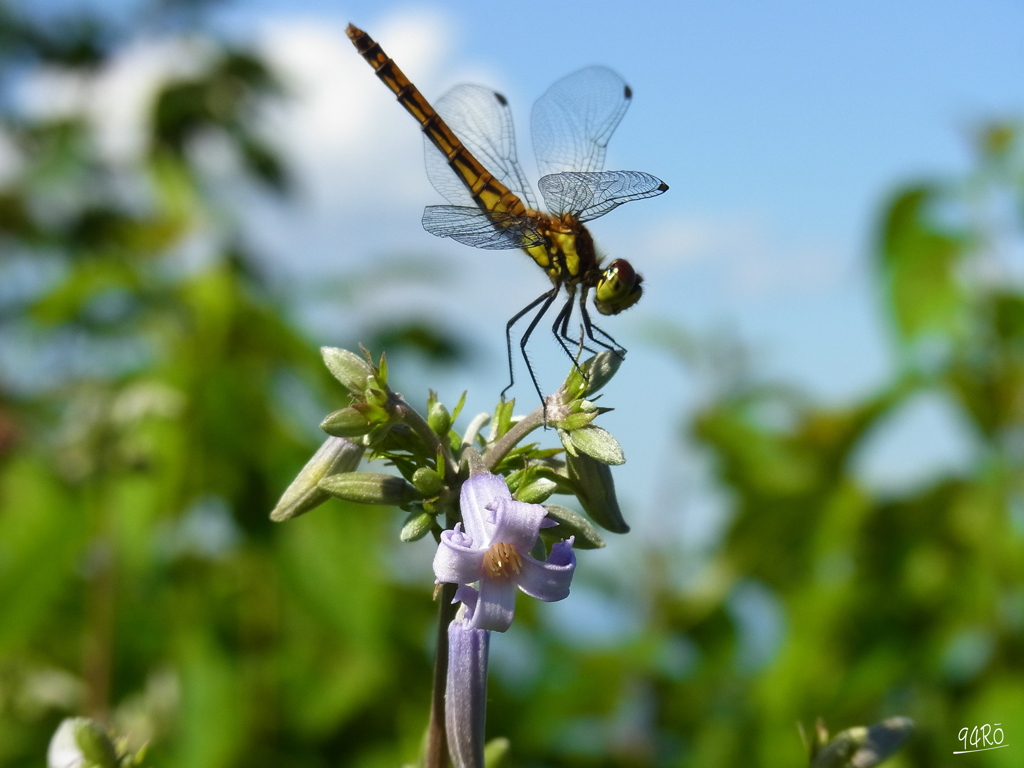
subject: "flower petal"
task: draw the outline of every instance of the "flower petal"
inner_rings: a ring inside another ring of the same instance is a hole
[[[521,553],[529,552],[536,542],[538,532],[547,513],[543,506],[516,501],[510,498],[506,500],[497,500],[493,505],[495,516],[495,526],[491,542],[501,542],[514,545]]]
[[[455,530],[442,532],[440,541],[434,557],[433,568],[437,583],[467,584],[478,580],[483,572],[483,559],[486,551],[474,548],[466,534],[461,532],[457,523]]]
[[[490,534],[493,529],[491,523],[492,513],[486,508],[501,500],[511,500],[511,494],[502,476],[485,473],[471,476],[463,485],[460,497],[460,506],[464,527],[476,546],[485,549],[494,541]]]
[[[527,555],[522,558],[523,568],[517,579],[518,586],[526,594],[537,599],[548,602],[561,600],[568,596],[576,562],[575,554],[572,549],[573,538],[567,541],[554,544],[547,562],[541,562]]]
[[[448,627],[449,651],[445,698],[445,723],[449,750],[455,768],[484,768],[484,742],[489,633],[478,629],[473,629],[467,621],[457,618]]]
[[[516,584],[513,580],[484,578],[480,582],[480,595],[471,619],[471,623],[474,628],[503,632],[507,630],[511,624],[514,617],[516,590]]]

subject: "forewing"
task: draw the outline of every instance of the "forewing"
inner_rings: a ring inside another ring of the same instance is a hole
[[[531,208],[537,208],[529,183],[518,163],[512,115],[505,99],[501,94],[479,85],[463,84],[454,87],[442,96],[434,105],[436,111],[454,132],[475,158],[493,175]],[[446,157],[425,137],[425,154],[428,177],[436,190],[455,206],[474,206],[472,196],[462,180],[450,167]]]
[[[485,211],[476,207],[452,206],[427,206],[424,211],[422,224],[429,233],[441,237],[449,237],[459,242],[473,247],[491,250],[503,250],[529,247],[544,244],[547,240],[533,228],[528,219],[507,213]]]
[[[555,83],[538,99],[533,108],[531,126],[534,149],[542,176],[567,171],[595,172],[603,170],[607,143],[623,116],[631,100],[631,91],[622,78],[612,70],[599,66],[592,66],[566,76]]]
[[[668,185],[652,175],[636,171],[603,171],[594,173],[576,172],[566,172],[547,175],[541,178],[538,185],[548,210],[555,215],[571,214],[581,222],[592,220],[629,201],[657,196],[668,189]]]

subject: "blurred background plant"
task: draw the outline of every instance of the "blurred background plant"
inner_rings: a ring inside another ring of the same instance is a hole
[[[203,2],[166,0],[137,8],[138,18],[28,12],[0,5],[0,565],[0,765],[39,765],[58,722],[71,713],[101,718],[136,742],[155,766],[393,766],[416,755],[428,713],[433,610],[430,572],[392,544],[401,521],[332,501],[331,509],[277,528],[267,513],[322,438],[307,427],[337,403],[314,342],[297,322],[302,298],[271,283],[230,202],[239,195],[289,199],[289,173],[261,119],[264,109],[289,95],[257,52],[202,31]],[[1014,271],[1024,207],[1024,146],[1018,125],[1007,120],[978,130],[974,166],[961,175],[909,184],[880,206],[876,262],[878,297],[898,348],[898,370],[878,391],[839,407],[821,405],[792,383],[762,380],[740,347],[670,329],[659,342],[708,387],[696,412],[680,417],[679,438],[710,459],[730,510],[723,534],[702,560],[689,562],[673,543],[638,542],[625,571],[579,571],[578,580],[628,628],[602,644],[588,644],[521,603],[514,648],[492,675],[489,734],[511,739],[511,764],[526,766],[800,766],[808,761],[793,724],[820,716],[837,729],[900,714],[915,718],[918,730],[891,766],[946,765],[961,726],[1000,720],[1010,747],[975,756],[977,765],[1019,765],[1024,721],[1024,295]],[[872,488],[855,469],[875,450],[875,437],[903,410],[925,397],[940,398],[959,415],[976,446],[970,465],[896,492]],[[151,95],[143,138],[128,151],[112,151],[93,120],[103,103],[96,76],[141,28],[171,34],[180,64]],[[389,320],[333,344],[411,347],[440,366],[460,359],[466,347],[440,325]],[[49,103],[27,106],[18,89],[33,78],[51,83]]]

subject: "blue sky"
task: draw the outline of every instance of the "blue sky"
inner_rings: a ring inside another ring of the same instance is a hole
[[[469,374],[430,380],[448,402],[469,387],[471,411],[490,408],[504,382],[504,320],[546,288],[546,279],[522,253],[481,252],[431,237],[419,227],[422,205],[442,202],[425,178],[419,131],[344,39],[344,24],[351,20],[376,38],[429,98],[462,81],[481,82],[505,93],[517,117],[522,158],[531,156],[526,130],[531,103],[557,78],[590,63],[616,68],[634,89],[634,102],[610,144],[607,167],[647,171],[670,183],[668,194],[619,208],[590,226],[600,246],[612,257],[627,257],[646,278],[643,302],[605,325],[632,352],[606,397],[618,410],[605,418],[631,461],[616,474],[622,495],[641,520],[704,520],[694,499],[711,499],[699,461],[680,462],[674,443],[683,412],[699,395],[693,377],[647,341],[650,324],[667,321],[698,331],[731,329],[751,346],[759,372],[798,383],[821,398],[837,402],[866,392],[883,380],[891,366],[885,327],[871,289],[872,244],[880,205],[899,183],[959,172],[970,165],[970,134],[985,118],[1019,116],[1024,109],[1024,4],[998,1],[812,2],[534,2],[415,4],[325,0],[254,0],[227,5],[214,19],[228,33],[257,42],[285,72],[297,103],[273,117],[274,134],[298,173],[301,197],[286,209],[251,200],[248,223],[281,279],[350,273],[384,263],[386,286],[357,298],[351,312],[318,317],[317,330],[326,344],[340,327],[346,338],[369,317],[423,313],[470,332],[481,354]],[[970,458],[970,443],[940,398],[914,406],[878,445],[875,473],[909,476]],[[429,289],[404,275],[394,259],[412,254],[429,256],[456,274]],[[531,349],[548,388],[557,384],[566,368],[554,345],[539,334]],[[513,393],[532,407],[535,396],[526,384]]]

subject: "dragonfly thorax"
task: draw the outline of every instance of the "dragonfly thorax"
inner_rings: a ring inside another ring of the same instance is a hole
[[[548,274],[553,284],[560,286],[573,286],[580,284],[591,287],[596,286],[601,272],[593,239],[587,229],[578,222],[568,218],[558,218],[541,213],[535,213],[535,229],[547,241],[544,245],[528,248],[527,252]]]

